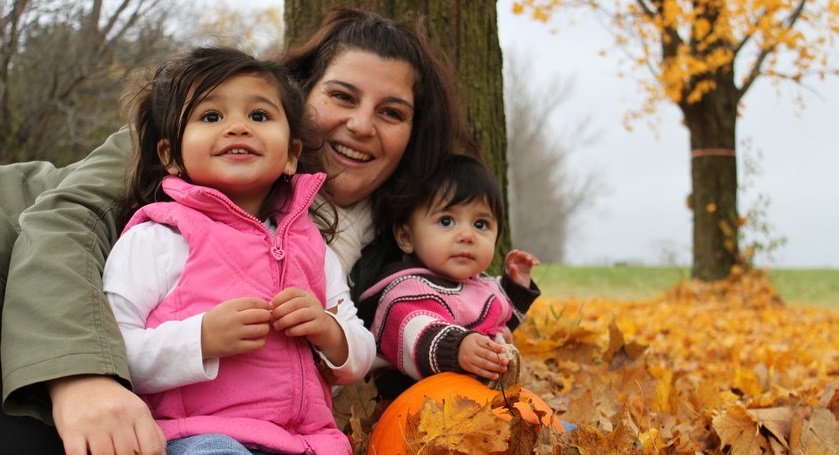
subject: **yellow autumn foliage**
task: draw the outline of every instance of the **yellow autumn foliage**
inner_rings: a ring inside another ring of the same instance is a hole
[[[634,431],[646,454],[727,454],[839,453],[839,336],[839,311],[784,305],[763,273],[750,271],[717,283],[683,282],[655,300],[621,302],[601,300],[539,299],[531,308],[526,322],[514,334],[525,361],[524,386],[542,397],[558,410],[561,420],[608,430],[620,424]],[[806,441],[799,430],[807,427]]]
[[[839,31],[839,0],[665,0],[657,2],[602,2],[595,0],[520,0],[513,2],[512,10],[515,14],[526,15],[540,22],[563,21],[563,8],[588,7],[611,21],[610,31],[615,37],[615,43],[628,57],[622,62],[637,70],[652,70],[653,80],[659,82],[656,91],[645,91],[648,96],[639,112],[649,111],[660,101],[695,103],[715,88],[708,77],[720,69],[740,68],[744,79],[753,78],[758,74],[800,82],[805,76],[834,71],[829,65],[830,46],[826,46]],[[661,52],[677,42],[680,47],[674,52]],[[777,58],[783,52],[784,58]]]

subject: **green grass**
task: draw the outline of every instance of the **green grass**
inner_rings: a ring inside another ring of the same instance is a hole
[[[789,303],[839,309],[839,270],[835,269],[779,269],[775,270],[769,269],[769,279],[783,299]]]
[[[577,297],[582,298],[600,298],[614,300],[646,300],[656,298],[681,280],[689,279],[691,273],[687,267],[604,266],[580,266],[542,265],[533,270],[533,277],[546,297],[559,298]],[[783,299],[791,304],[823,307],[839,309],[839,269],[770,269],[768,273],[770,280]]]

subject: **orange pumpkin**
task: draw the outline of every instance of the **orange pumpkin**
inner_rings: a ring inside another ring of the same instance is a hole
[[[483,406],[491,401],[499,392],[488,386],[471,376],[450,372],[443,372],[426,378],[418,382],[400,395],[387,407],[372,432],[368,449],[368,455],[401,455],[406,453],[405,439],[402,437],[408,416],[417,412],[425,402],[426,398],[440,400],[455,395],[459,395],[470,398]],[[523,388],[520,393],[522,400],[513,404],[521,413],[523,419],[531,423],[554,427],[559,431],[565,431],[559,419],[553,416],[553,412],[539,396]],[[504,407],[492,410],[502,421],[510,421],[513,415]],[[528,398],[536,409],[545,413],[541,418],[531,409]]]

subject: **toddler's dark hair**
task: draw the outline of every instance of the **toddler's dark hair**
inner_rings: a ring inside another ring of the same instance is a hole
[[[312,119],[307,110],[303,93],[282,64],[275,60],[261,60],[237,49],[220,47],[197,47],[182,53],[173,54],[152,72],[135,72],[122,97],[122,104],[128,112],[134,140],[135,151],[127,189],[120,216],[123,224],[140,207],[153,202],[172,200],[159,189],[161,180],[168,175],[167,168],[173,164],[184,170],[181,142],[188,120],[199,103],[217,87],[233,77],[241,75],[256,75],[275,82],[289,126],[289,150],[294,140],[300,140],[302,147],[296,172],[307,173],[324,172],[324,166],[319,152],[322,142]],[[281,178],[274,183],[259,212],[258,218],[265,219],[275,214],[278,198],[290,195],[289,183]],[[169,161],[164,163],[157,152],[160,140],[168,140],[170,146]],[[323,232],[329,235],[335,233],[333,226]]]
[[[502,192],[495,175],[481,162],[471,157],[460,154],[453,154],[443,161],[431,176],[423,181],[415,183],[414,189],[406,192],[399,198],[400,204],[390,207],[388,211],[378,215],[389,218],[390,227],[406,224],[414,210],[423,207],[428,208],[438,198],[446,203],[446,209],[457,205],[474,201],[482,201],[486,202],[497,221],[499,240],[504,228],[504,202]]]

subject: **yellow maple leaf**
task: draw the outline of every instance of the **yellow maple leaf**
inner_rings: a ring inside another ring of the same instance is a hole
[[[456,395],[440,401],[428,399],[416,414],[410,415],[406,422],[406,445],[416,453],[425,453],[429,454],[442,453],[451,454],[502,453],[508,449],[510,437],[510,427],[493,413],[489,405],[482,406],[473,400],[462,396]]]

